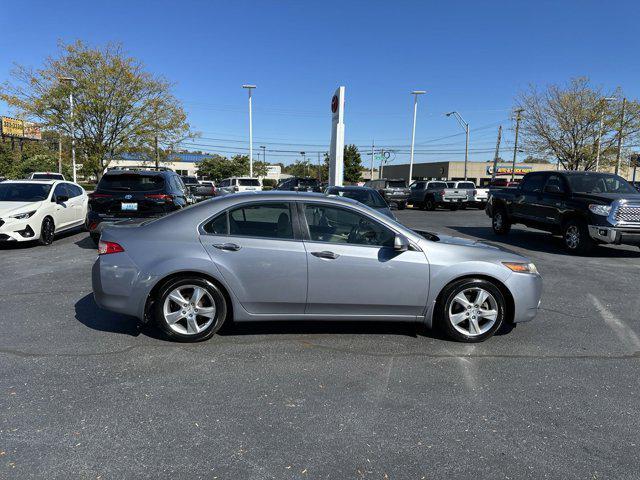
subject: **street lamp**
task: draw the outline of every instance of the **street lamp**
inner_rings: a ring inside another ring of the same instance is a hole
[[[469,136],[469,123],[465,122],[461,115],[457,111],[453,111],[446,114],[447,117],[454,116],[460,125],[465,131],[466,136],[465,151],[464,176],[464,180],[467,180],[468,158]]]
[[[77,80],[72,77],[59,77],[60,82],[68,82],[70,86],[69,100],[70,108],[70,127],[72,139],[72,146],[71,150],[72,154],[72,168],[73,182],[76,183],[77,179],[76,166],[75,143],[74,113],[73,83]]]
[[[415,131],[416,127],[417,107],[417,103],[418,95],[424,94],[427,92],[423,90],[415,90],[410,93],[414,96],[414,105],[413,120],[412,135],[410,155],[410,159],[409,174],[408,183],[411,185],[413,168],[414,158]]]
[[[602,108],[601,106],[600,124],[597,142],[596,163],[595,167],[595,171],[598,172],[601,149],[601,139],[602,135],[604,118],[605,108],[606,102],[618,100],[616,97],[605,97],[601,99]]]
[[[256,88],[256,85],[245,84],[241,87],[248,90],[248,96],[249,118],[249,145],[250,173],[249,177],[253,177],[253,149],[252,126],[252,90]]]

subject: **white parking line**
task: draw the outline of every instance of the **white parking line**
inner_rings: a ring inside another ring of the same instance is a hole
[[[614,332],[625,345],[635,350],[640,350],[640,339],[636,333],[627,325],[610,311],[592,294],[588,294],[592,302],[603,318],[605,322]]]

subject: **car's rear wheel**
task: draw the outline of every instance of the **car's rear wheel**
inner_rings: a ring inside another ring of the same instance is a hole
[[[440,297],[436,312],[447,336],[454,340],[469,343],[480,342],[492,336],[500,327],[504,321],[506,309],[506,302],[504,296],[498,287],[488,280],[467,278],[455,282],[447,286]]]
[[[41,245],[50,245],[53,243],[55,235],[55,226],[53,221],[50,217],[46,217],[42,222],[40,234],[38,241]]]
[[[214,335],[222,326],[226,318],[228,309],[226,298],[219,288],[208,280],[196,277],[182,277],[168,282],[160,289],[155,306],[155,319],[159,327],[170,337],[177,340],[187,342],[193,342],[207,339]]]
[[[511,224],[508,218],[505,210],[501,206],[493,211],[492,220],[492,228],[495,234],[500,235],[507,235],[511,228]]]
[[[589,234],[587,225],[584,221],[576,219],[571,219],[564,223],[562,234],[563,238],[564,246],[567,251],[572,254],[584,255],[590,252],[594,248],[595,243],[591,238]]]
[[[431,211],[435,210],[436,206],[435,202],[434,202],[433,198],[428,197],[424,199],[423,205],[425,210]]]

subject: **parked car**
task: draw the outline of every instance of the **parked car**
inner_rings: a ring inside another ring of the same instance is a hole
[[[109,170],[103,175],[94,192],[89,195],[89,211],[87,217],[87,226],[91,237],[96,244],[104,227],[117,222],[127,221],[131,223],[141,222],[150,218],[162,216],[189,205],[187,198],[189,194],[179,175],[170,170],[131,170],[120,169]]]
[[[215,184],[213,181],[203,180],[199,182],[199,184],[192,192],[195,197],[196,201],[200,201],[208,199],[217,195],[217,192]]]
[[[55,180],[8,180],[0,183],[0,242],[21,242],[37,240],[41,245],[50,245],[54,240],[55,234],[84,225],[87,214],[88,197],[84,189],[75,183]]]
[[[317,192],[321,192],[320,183],[317,179],[308,177],[290,177],[280,181],[275,188],[275,190],[290,191],[298,191]]]
[[[495,233],[501,235],[508,234],[513,224],[523,224],[530,227],[562,235],[567,252],[585,254],[597,244],[631,244],[640,245],[640,193],[621,177],[613,174],[578,171],[568,172],[549,171],[528,173],[517,188],[493,191],[485,211],[492,219],[492,226]]]
[[[186,188],[188,193],[187,198],[187,202],[190,204],[196,203],[197,199],[196,190],[200,185],[199,181],[198,181],[197,177],[193,176],[180,176],[181,179]]]
[[[230,177],[222,180],[218,186],[218,191],[222,194],[226,194],[247,191],[262,191],[262,183],[258,178],[246,177]]]
[[[114,225],[104,229],[92,275],[94,298],[100,307],[157,324],[168,336],[181,341],[197,341],[211,337],[226,321],[277,320],[386,320],[414,322],[441,326],[452,339],[465,342],[479,342],[493,335],[503,323],[531,320],[537,313],[543,283],[534,265],[526,258],[476,241],[413,231],[361,203],[341,197],[316,194],[271,191],[254,194],[226,195],[136,227]]]
[[[33,172],[26,178],[32,180],[60,180],[64,181],[66,180],[63,174],[59,173],[45,172]]]
[[[396,220],[395,216],[391,211],[389,206],[380,194],[375,190],[369,187],[353,186],[333,186],[326,189],[325,193],[328,195],[333,195],[346,198],[350,198],[378,211],[392,219]]]
[[[467,205],[471,206],[475,206],[481,209],[484,209],[489,195],[489,189],[481,188],[476,187],[475,183],[468,181],[448,181],[447,184],[448,188],[463,189],[467,191],[468,201],[460,207],[465,209]]]
[[[468,201],[468,195],[465,189],[448,188],[446,182],[442,181],[431,181],[422,180],[413,182],[410,188],[410,193],[409,202],[415,207],[428,210],[434,210],[439,206],[445,206],[455,211]]]
[[[406,184],[405,180],[401,179],[378,179],[376,180],[372,180],[365,182],[364,186],[372,188],[378,191],[390,206],[394,202],[397,206],[398,210],[402,210],[406,207],[409,197],[410,191]]]

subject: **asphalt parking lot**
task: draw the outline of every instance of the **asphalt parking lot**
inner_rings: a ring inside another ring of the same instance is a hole
[[[206,342],[186,345],[169,342],[152,329],[140,329],[128,318],[97,309],[91,297],[90,268],[96,253],[86,233],[71,233],[49,246],[0,250],[0,478],[205,478],[209,479],[366,478],[537,478],[639,478],[640,410],[638,371],[640,360],[640,297],[638,293],[640,249],[628,247],[605,247],[589,257],[567,257],[558,238],[515,227],[509,237],[497,239],[491,232],[488,218],[479,210],[427,212],[409,209],[396,214],[408,226],[493,241],[532,258],[545,278],[542,310],[536,319],[474,346],[454,343],[431,334],[417,335],[413,325],[382,324],[268,323],[233,326]]]

